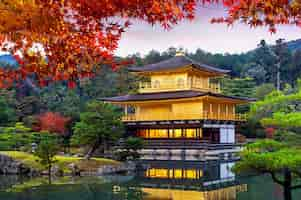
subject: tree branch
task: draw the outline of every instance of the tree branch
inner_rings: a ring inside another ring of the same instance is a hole
[[[296,186],[291,186],[290,189],[296,189],[301,188],[301,185],[294,185]]]
[[[276,176],[274,172],[268,172],[270,173],[273,180],[275,182],[283,186],[284,186],[285,182],[284,184],[284,181],[279,180]]]

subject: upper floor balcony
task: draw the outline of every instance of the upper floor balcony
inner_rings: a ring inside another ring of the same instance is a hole
[[[205,112],[197,113],[183,113],[179,114],[171,113],[164,113],[155,116],[151,114],[127,114],[123,116],[122,121],[126,122],[141,121],[163,121],[182,120],[215,120],[236,121],[246,121],[247,117],[246,114],[236,114],[238,113],[232,114],[233,113],[225,114],[221,114],[210,112],[209,112],[203,111]]]
[[[144,82],[140,82],[139,87],[139,92],[142,93],[163,92],[173,91],[190,90],[198,90],[206,92],[219,93],[221,93],[220,87],[220,83],[210,83],[202,81],[198,81],[182,80],[181,79],[177,81],[162,81]]]

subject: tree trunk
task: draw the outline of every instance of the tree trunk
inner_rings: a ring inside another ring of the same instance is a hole
[[[292,192],[290,188],[286,187],[284,187],[284,200],[292,200]]]
[[[96,142],[89,150],[85,156],[83,157],[88,160],[91,158],[95,151],[99,146],[98,142],[97,144]]]
[[[292,200],[292,192],[291,188],[292,178],[291,171],[289,169],[285,169],[284,174],[284,186],[283,184],[284,188],[283,187],[284,191],[284,200]]]
[[[103,154],[104,156],[106,152],[108,148],[107,149],[108,145],[107,147],[107,142],[104,138],[103,143]]]
[[[276,83],[277,81],[276,86],[276,88],[279,92],[280,90],[280,65],[281,65],[279,61],[277,64],[277,78]]]
[[[48,168],[48,183],[51,184],[51,171],[52,165],[49,165]]]

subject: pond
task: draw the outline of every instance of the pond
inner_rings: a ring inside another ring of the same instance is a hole
[[[140,171],[134,174],[128,175],[120,175],[96,177],[81,177],[75,178],[69,177],[59,178],[54,180],[52,185],[47,185],[47,178],[28,178],[13,176],[0,176],[0,200],[268,200],[282,200],[282,191],[281,187],[274,183],[269,176],[238,177],[229,170],[234,162],[206,162],[162,161],[145,162],[142,163],[147,166],[147,170]],[[301,190],[296,190],[293,194],[293,200],[299,200],[301,196]]]

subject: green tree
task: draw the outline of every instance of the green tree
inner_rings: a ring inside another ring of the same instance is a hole
[[[51,178],[52,174],[51,171],[53,164],[54,164],[58,161],[55,158],[55,157],[59,150],[57,139],[54,135],[46,133],[43,133],[41,139],[40,144],[39,142],[38,147],[34,154],[40,159],[38,161],[46,168],[48,172],[48,176],[49,184],[51,183]]]
[[[54,112],[58,112],[64,115],[65,116],[70,117],[73,119],[79,119],[79,114],[83,107],[82,104],[83,104],[79,95],[76,89],[71,90],[66,86],[62,83],[57,83],[42,89],[41,94],[41,101],[46,105],[47,109],[48,110]]]
[[[290,147],[282,143],[272,140],[263,140],[247,145],[241,153],[241,160],[234,166],[234,170],[238,173],[267,173],[271,175],[273,181],[277,183],[283,187],[284,195],[284,200],[292,200],[292,190],[297,189],[301,187],[298,183],[301,179],[301,153],[300,149]]]
[[[102,146],[104,151],[106,150],[109,142],[113,142],[117,140],[122,132],[123,128],[121,120],[121,113],[113,106],[109,104],[95,101],[87,104],[86,112],[81,113],[80,117],[80,121],[75,124],[74,129],[74,134],[72,137],[72,143],[82,145],[89,145],[90,148],[85,157],[85,158],[89,159],[93,154],[95,150]]]
[[[228,78],[222,78],[221,80],[221,84],[222,92],[223,94],[231,96],[244,97],[254,97],[255,89],[255,83],[253,79],[249,78],[236,78],[232,79]],[[237,112],[241,113],[245,113],[249,111],[249,105],[241,105],[237,107]]]
[[[18,99],[17,101],[16,110],[16,115],[18,119],[18,121],[22,121],[25,118],[32,115],[39,114],[41,111],[46,110],[46,106],[42,103],[40,97],[38,96],[23,96],[23,97]]]
[[[126,94],[137,90],[137,77],[128,71],[127,67],[122,67],[117,69],[113,71],[110,66],[101,66],[100,70],[96,72],[96,76],[92,78],[82,81],[80,88],[80,92],[81,100],[85,102],[97,99],[102,97],[113,96],[122,94]],[[135,57],[129,57],[124,60],[134,60],[135,64],[139,65],[139,58]]]
[[[263,100],[257,102],[252,104],[250,111],[250,116],[262,122],[263,126],[276,126],[276,127],[291,131],[298,130],[300,127],[300,122],[299,122],[301,110],[301,92],[299,91],[294,93],[286,94],[280,91],[274,91],[266,96]]]
[[[291,191],[298,188],[301,188],[297,183],[301,181],[301,152],[300,148],[301,142],[300,130],[301,126],[301,87],[298,92],[285,94],[287,93],[279,91],[275,91],[267,95],[264,99],[253,104],[251,108],[250,116],[256,119],[265,127],[272,127],[275,131],[273,138],[275,140],[265,140],[256,142],[247,146],[241,153],[241,160],[235,167],[236,172],[245,172],[268,173],[271,175],[273,180],[284,188],[284,194],[285,200],[291,200]]]
[[[15,121],[16,120],[15,117],[15,110],[11,107],[9,105],[5,99],[6,98],[0,97],[0,125],[6,125],[11,123]]]
[[[221,84],[222,92],[223,94],[231,96],[244,97],[254,97],[255,89],[255,83],[253,79],[249,78],[236,78],[232,79],[228,78],[224,78],[221,80]]]
[[[275,79],[277,71],[276,65],[277,61],[277,57],[271,46],[268,45],[265,41],[266,40],[261,40],[253,54],[253,58],[252,59],[257,67],[262,67],[263,69],[266,73],[265,83],[272,83],[276,85],[276,81]]]
[[[241,76],[246,77],[248,77],[253,78],[257,85],[263,84],[267,82],[267,72],[265,68],[261,65],[257,63],[253,62],[249,62],[249,63],[244,64],[243,70],[242,71]]]
[[[129,157],[133,159],[134,160],[138,159],[140,156],[138,150],[142,149],[144,145],[143,140],[143,139],[136,137],[128,137],[125,141],[125,143],[124,148],[126,149],[125,154],[127,158]]]
[[[293,53],[291,61],[291,64],[286,67],[284,73],[285,73],[284,80],[290,81],[288,83],[293,86],[296,86],[297,79],[300,77],[301,77],[301,50],[298,50],[294,52]]]
[[[255,90],[255,95],[256,99],[261,100],[263,100],[265,96],[269,94],[276,89],[273,84],[269,83],[267,83],[256,87]]]
[[[287,68],[291,63],[291,60],[292,56],[287,46],[287,43],[284,42],[284,39],[278,39],[277,41],[276,39],[276,44],[274,47],[274,53],[276,57],[276,78],[275,85],[277,90],[280,90],[281,88],[281,84],[283,85],[282,81],[283,75],[282,73],[286,67]]]

